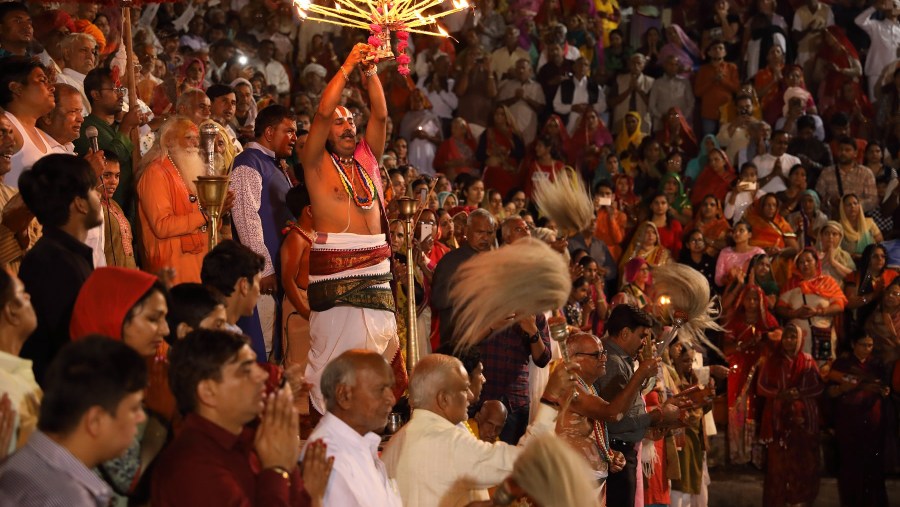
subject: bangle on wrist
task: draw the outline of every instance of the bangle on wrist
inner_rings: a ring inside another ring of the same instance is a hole
[[[343,75],[345,79],[345,81],[349,82],[350,79],[348,74],[343,65],[341,65],[340,68],[340,70]]]
[[[267,470],[271,470],[282,477],[283,479],[287,481],[289,487],[291,483],[290,472],[286,469],[280,466],[275,466],[267,469]]]

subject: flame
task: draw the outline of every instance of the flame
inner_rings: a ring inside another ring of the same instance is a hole
[[[661,306],[665,306],[670,304],[671,303],[671,299],[667,296],[663,295],[659,297],[659,303]]]
[[[342,9],[341,4],[339,2],[335,2],[335,8],[337,11],[341,11]]]
[[[449,37],[449,36],[448,32],[443,28],[444,27],[438,26],[438,30],[441,36],[444,37]]]
[[[469,7],[467,0],[452,0],[452,4],[455,10],[456,9],[464,9]]]

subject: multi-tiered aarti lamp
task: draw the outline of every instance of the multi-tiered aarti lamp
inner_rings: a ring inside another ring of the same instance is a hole
[[[367,30],[371,33],[368,44],[376,49],[370,57],[375,63],[397,57],[398,71],[407,75],[410,58],[406,53],[408,33],[415,33],[448,38],[448,33],[436,23],[438,19],[469,8],[468,0],[452,0],[453,9],[435,11],[444,0],[325,0],[334,6],[328,6],[314,3],[310,0],[292,0],[301,19],[317,21],[342,26]],[[393,51],[391,43],[391,32],[396,33],[397,45],[397,56]]]
[[[216,127],[211,124],[204,124],[201,128],[201,147],[206,159],[207,175],[200,176],[195,181],[200,205],[204,208],[209,218],[208,230],[210,251],[219,243],[219,236],[220,218],[229,186],[230,175],[226,172],[222,172],[216,169],[215,158],[215,146],[218,133]]]

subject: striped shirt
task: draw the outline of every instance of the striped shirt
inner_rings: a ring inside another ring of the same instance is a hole
[[[20,507],[104,507],[108,505],[111,497],[111,489],[87,467],[66,449],[51,439],[41,431],[36,431],[30,438],[27,444],[0,466],[0,505],[14,505]]]

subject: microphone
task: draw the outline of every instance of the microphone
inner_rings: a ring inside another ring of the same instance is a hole
[[[92,151],[96,152],[100,151],[99,146],[98,137],[99,133],[97,128],[94,126],[88,126],[85,130],[85,134],[90,144]]]

